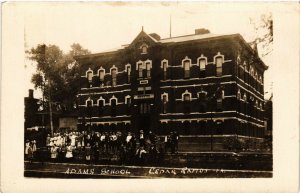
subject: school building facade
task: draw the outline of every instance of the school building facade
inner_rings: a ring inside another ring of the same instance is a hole
[[[79,56],[75,57],[81,71],[80,92],[78,96],[79,115],[78,120],[78,126],[79,130],[90,129],[101,131],[128,131],[137,132],[142,129],[146,132],[152,131],[157,134],[163,135],[175,130],[182,136],[196,135],[235,136],[254,138],[263,138],[265,129],[264,124],[264,71],[268,68],[259,57],[255,48],[250,46],[240,34],[220,35],[215,35],[204,29],[196,29],[195,34],[162,39],[156,33],[148,34],[142,30],[130,44],[124,45],[118,49],[106,52]]]

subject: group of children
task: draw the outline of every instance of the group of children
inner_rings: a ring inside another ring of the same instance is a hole
[[[31,162],[35,156],[37,150],[36,141],[37,140],[31,140],[33,141],[27,140],[25,142],[25,160],[29,160]]]
[[[104,157],[117,157],[122,165],[123,164],[134,162],[138,164],[143,164],[147,157],[149,162],[155,162],[158,156],[170,150],[173,154],[178,148],[178,143],[179,137],[176,132],[161,138],[157,136],[150,131],[146,134],[141,129],[138,134],[129,132],[125,134],[119,131],[117,132],[89,132],[85,131],[81,132],[76,132],[56,133],[51,137],[47,134],[46,140],[46,144],[48,151],[50,154],[50,159],[54,162],[71,162],[78,161],[82,162],[84,160],[88,163],[96,163],[99,161],[100,155]]]

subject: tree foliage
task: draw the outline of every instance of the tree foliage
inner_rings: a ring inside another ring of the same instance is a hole
[[[252,24],[255,31],[256,35],[254,42],[259,46],[261,47],[262,54],[262,58],[263,57],[267,55],[273,51],[273,20],[272,13],[268,13],[266,14],[262,14],[259,19],[260,20],[256,21],[252,18],[250,18],[250,23]]]
[[[26,51],[28,58],[34,62],[36,66],[36,73],[32,75],[31,81],[36,86],[34,87],[42,90],[44,96],[46,101],[49,100],[50,95],[53,102],[54,109],[59,110],[68,111],[73,109],[76,102],[76,94],[78,93],[80,77],[79,66],[75,61],[73,57],[77,55],[83,55],[91,53],[89,50],[85,49],[78,43],[71,44],[71,50],[65,54],[58,46],[54,45],[50,45],[40,44],[35,47],[30,49]],[[46,102],[45,104],[45,108],[49,108]]]

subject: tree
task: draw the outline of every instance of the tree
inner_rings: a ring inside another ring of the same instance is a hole
[[[76,95],[79,89],[78,84],[80,80],[79,66],[78,65],[73,57],[77,55],[83,55],[91,53],[89,50],[85,49],[78,43],[71,44],[71,49],[69,53],[65,54],[63,52],[58,46],[54,45],[50,45],[40,44],[35,47],[30,49],[26,51],[28,58],[34,62],[36,66],[36,73],[32,75],[32,79],[31,80],[34,85],[36,89],[41,89],[45,99],[48,103],[44,103],[44,110],[50,111],[50,118],[51,116],[51,108],[56,111],[70,111],[74,109],[74,105],[76,102]]]
[[[262,14],[257,22],[257,19],[256,21],[252,18],[250,18],[250,23],[252,24],[256,34],[256,36],[253,42],[254,43],[259,46],[260,46],[262,51],[262,55],[261,56],[263,57],[267,55],[273,51],[273,20],[272,13],[268,13],[266,14]]]

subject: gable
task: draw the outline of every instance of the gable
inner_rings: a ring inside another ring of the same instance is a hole
[[[129,46],[130,48],[137,49],[141,49],[143,46],[150,47],[156,44],[157,42],[157,40],[156,40],[143,31],[141,31],[138,35],[132,42]]]

